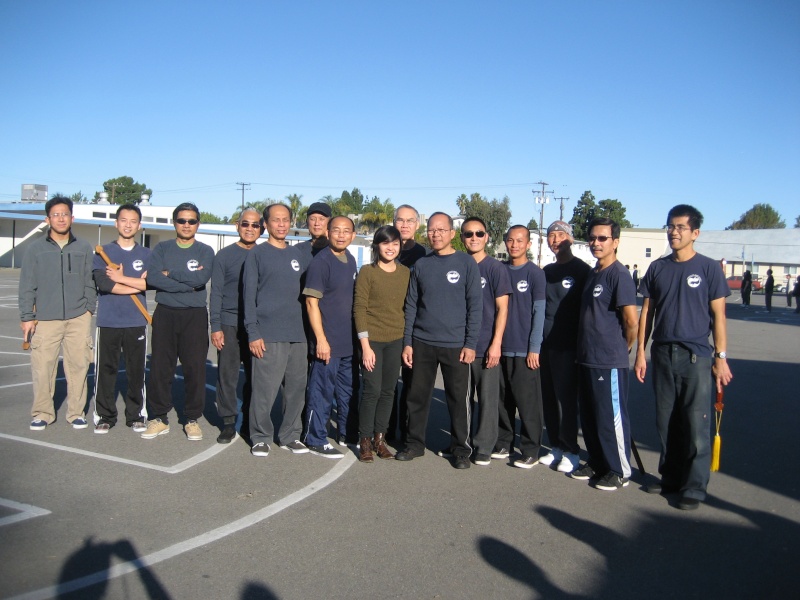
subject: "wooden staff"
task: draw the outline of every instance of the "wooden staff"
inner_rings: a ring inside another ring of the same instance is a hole
[[[136,294],[129,295],[129,296],[145,318],[149,324],[152,324],[152,318]],[[103,249],[101,245],[97,245],[95,249],[97,254],[101,257],[110,268],[118,270],[122,268],[120,265],[113,263]]]

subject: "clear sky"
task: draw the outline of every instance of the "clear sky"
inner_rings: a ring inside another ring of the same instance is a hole
[[[414,205],[424,214],[439,210],[456,213],[455,197],[477,191],[491,199],[509,195],[515,223],[539,214],[531,190],[543,179],[556,197],[566,197],[567,219],[583,191],[621,200],[637,227],[661,227],[671,206],[682,201],[696,205],[706,216],[705,229],[722,229],[759,201],[771,203],[791,227],[800,213],[800,6],[796,0],[638,1],[301,1],[29,1],[0,0],[0,201],[19,199],[22,183],[48,184],[51,193],[81,191],[91,198],[107,179],[127,175],[153,189],[153,204],[170,205],[193,200],[205,211],[229,216],[242,200],[235,182],[249,182],[248,202],[302,193],[304,204],[357,187],[368,195]],[[559,216],[556,202],[545,207],[546,224]]]

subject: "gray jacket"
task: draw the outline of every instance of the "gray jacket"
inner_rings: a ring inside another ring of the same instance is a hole
[[[22,323],[36,319],[42,321],[65,320],[78,317],[89,311],[95,313],[97,296],[92,274],[93,252],[88,242],[78,239],[70,232],[69,242],[62,248],[51,239],[48,231],[46,236],[35,241],[27,249],[20,272],[19,291],[19,302],[20,316]]]

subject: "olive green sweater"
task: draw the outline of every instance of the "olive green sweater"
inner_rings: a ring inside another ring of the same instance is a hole
[[[354,301],[354,317],[359,339],[366,337],[375,342],[389,342],[402,338],[404,329],[404,304],[410,276],[410,272],[408,268],[398,263],[395,271],[391,273],[385,271],[376,265],[365,265],[361,270],[356,281]]]

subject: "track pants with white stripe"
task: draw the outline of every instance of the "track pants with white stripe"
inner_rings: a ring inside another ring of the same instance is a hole
[[[588,463],[598,475],[603,475],[610,471],[627,478],[632,474],[629,461],[630,451],[630,424],[627,407],[629,368],[597,368],[580,365],[580,413],[582,430],[589,459]]]

